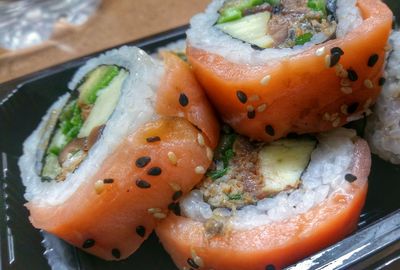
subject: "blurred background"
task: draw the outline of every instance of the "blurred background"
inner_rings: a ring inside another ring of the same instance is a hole
[[[187,24],[193,15],[203,10],[210,0],[29,0],[0,0],[0,83],[28,74],[59,63],[111,47]]]

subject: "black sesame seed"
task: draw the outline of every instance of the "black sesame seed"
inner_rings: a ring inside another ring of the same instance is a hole
[[[143,157],[138,158],[135,163],[135,164],[138,168],[142,168],[146,166],[151,160],[151,158],[147,156],[143,156]]]
[[[383,86],[385,84],[386,80],[384,77],[381,77],[378,82],[379,87],[380,86]]]
[[[151,184],[146,181],[142,179],[137,179],[136,182],[136,184],[139,188],[146,189],[151,187]]]
[[[200,268],[199,267],[194,261],[192,258],[188,258],[187,261],[188,264],[192,267],[196,269]]]
[[[108,178],[107,179],[103,179],[103,183],[106,184],[112,184],[114,181],[114,179]]]
[[[344,55],[344,52],[341,48],[337,47],[333,47],[331,50],[331,54],[335,54]]]
[[[350,81],[354,81],[353,82],[358,80],[358,76],[356,72],[356,71],[351,68],[347,70],[348,74],[348,77]]]
[[[350,104],[347,109],[347,113],[349,114],[352,114],[356,112],[358,108],[359,104],[358,102],[353,102],[355,103]]]
[[[339,63],[341,55],[339,52],[334,52],[336,53],[332,53],[330,57],[330,67],[334,67],[335,65]]]
[[[136,227],[136,232],[140,237],[144,237],[146,232],[146,230],[144,226],[140,225]]]
[[[245,104],[247,101],[247,95],[242,91],[238,90],[236,93],[237,97],[241,103]]]
[[[168,209],[172,211],[175,215],[180,216],[181,214],[180,206],[179,203],[172,202],[174,203],[170,203],[168,206]]]
[[[374,54],[369,57],[367,65],[370,67],[372,67],[376,64],[379,59],[379,55],[375,54]]]
[[[188,105],[189,101],[188,97],[183,93],[181,93],[179,97],[179,101],[180,105],[184,107]]]
[[[273,127],[271,125],[267,125],[265,128],[265,132],[270,136],[275,136],[275,132]]]
[[[152,176],[156,176],[160,175],[162,171],[160,167],[154,167],[150,168],[147,172],[147,174]]]
[[[172,199],[174,201],[178,200],[183,194],[184,193],[180,190],[178,191],[177,191],[173,194]]]
[[[256,115],[256,111],[254,110],[252,111],[248,111],[247,116],[249,119],[254,119]]]
[[[146,138],[146,141],[150,143],[160,141],[161,140],[159,136],[154,136]]]
[[[345,176],[345,180],[351,183],[357,180],[357,177],[351,174],[346,174]]]
[[[89,248],[93,247],[95,244],[95,240],[93,239],[89,239],[85,240],[82,246],[82,248],[86,249]]]
[[[276,269],[274,265],[272,264],[270,264],[266,266],[265,269],[266,270],[275,270]]]
[[[111,252],[113,256],[114,257],[117,259],[119,259],[121,257],[121,253],[119,249],[115,248],[114,249],[113,248]]]

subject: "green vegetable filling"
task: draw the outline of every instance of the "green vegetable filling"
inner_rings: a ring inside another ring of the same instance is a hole
[[[228,195],[229,200],[241,200],[242,198],[242,194],[232,194]]]
[[[229,168],[228,169],[229,162],[234,156],[233,145],[236,139],[237,134],[232,133],[228,133],[230,134],[224,134],[222,137],[218,147],[217,148],[215,154],[215,160],[220,161],[222,161],[223,165],[223,168],[215,170],[209,171],[207,174],[207,176],[214,180],[216,180],[222,177],[227,173]]]
[[[268,3],[274,6],[275,5],[277,5],[281,2],[278,0],[244,0],[235,0],[231,1],[226,1],[226,2],[223,7],[219,10],[220,16],[217,22],[217,24],[219,24],[231,21],[237,20],[243,17],[243,11],[249,8],[254,7],[260,5],[264,3]]]
[[[320,12],[325,16],[327,15],[326,4],[327,6],[326,0],[308,0],[307,4],[308,5],[306,6],[315,11]]]
[[[313,36],[313,34],[311,33],[306,33],[301,35],[297,37],[296,36],[295,45],[303,45],[308,42],[310,41]]]

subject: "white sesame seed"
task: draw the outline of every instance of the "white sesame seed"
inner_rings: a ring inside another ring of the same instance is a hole
[[[351,81],[349,79],[345,78],[341,79],[341,83],[340,81],[341,86],[346,87],[352,86],[351,85]]]
[[[367,88],[372,89],[374,86],[371,80],[368,79],[364,81],[364,84]]]
[[[260,99],[261,98],[257,95],[254,95],[250,96],[249,100],[250,102],[259,101]]]
[[[180,185],[176,183],[171,182],[170,184],[169,182],[169,184],[173,190],[174,191],[180,191],[181,189]]]
[[[325,114],[324,112],[323,119],[323,120],[328,121],[330,121],[330,115],[327,111]]]
[[[254,107],[252,105],[248,105],[250,106],[247,106],[247,111],[249,112],[253,112],[254,111]]]
[[[258,112],[262,112],[266,110],[267,106],[266,104],[262,104],[258,106],[257,109]]]
[[[331,63],[331,59],[330,55],[326,55],[325,58],[325,66],[328,68],[330,68]]]
[[[266,85],[268,84],[271,78],[271,75],[267,75],[265,76],[260,80],[260,84],[265,86]]]
[[[162,210],[159,208],[149,208],[148,211],[148,213],[152,214],[161,212]]]
[[[345,104],[341,106],[341,112],[346,115],[348,114],[347,109],[348,111],[348,105]]]
[[[203,267],[204,265],[203,261],[196,253],[193,247],[191,247],[191,256],[193,260],[199,267]]]
[[[202,166],[197,166],[195,169],[195,173],[198,174],[204,174],[206,171],[204,167]]]
[[[315,53],[316,56],[322,56],[325,52],[325,47],[321,47],[317,49]]]
[[[177,165],[177,157],[175,153],[173,152],[168,152],[168,158],[171,164],[173,165]]]
[[[207,157],[211,162],[213,158],[213,150],[211,148],[207,147],[206,149],[206,153]]]
[[[332,126],[334,127],[338,127],[340,124],[341,120],[342,119],[338,118],[334,121],[333,120]]]
[[[345,94],[351,94],[353,91],[351,87],[341,87],[341,91]]]
[[[333,121],[339,117],[339,113],[334,113],[331,115],[331,119],[329,120]]]
[[[95,182],[94,189],[95,187],[95,191],[97,194],[101,194],[104,190],[104,184],[103,180],[98,180]]]
[[[343,67],[343,65],[339,64],[338,63],[335,67],[336,73],[337,76],[342,78],[346,78],[348,77],[348,73]]]
[[[371,105],[372,104],[372,100],[370,97],[365,103],[363,107],[364,109],[368,109]]]
[[[197,142],[198,140],[199,145],[204,146],[205,145],[205,141],[203,135],[199,133],[197,137]]]
[[[156,212],[158,213],[155,213],[153,214],[154,218],[159,219],[163,219],[167,217],[168,216],[164,213]]]

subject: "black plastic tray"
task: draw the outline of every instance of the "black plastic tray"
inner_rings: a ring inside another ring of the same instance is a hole
[[[28,219],[29,213],[23,205],[25,201],[23,197],[24,189],[20,179],[17,161],[22,152],[22,143],[36,127],[49,106],[62,94],[67,90],[67,84],[78,67],[90,58],[99,54],[100,52],[53,67],[0,85],[0,250],[0,269],[51,269],[44,254],[55,252],[51,242],[46,243],[51,248],[44,249],[42,233],[31,226]],[[366,205],[360,217],[359,228],[353,235],[321,252],[289,268],[294,269],[366,269],[400,269],[400,166],[394,166],[373,156],[372,172],[369,181],[370,185]],[[177,269],[168,255],[161,246],[156,236],[152,234],[136,253],[127,259],[119,262],[107,262],[85,253],[64,243],[70,269],[93,269],[133,270]],[[150,53],[155,52],[157,48],[185,37],[186,26],[128,44],[138,46]],[[385,1],[390,4],[395,14],[400,14],[400,1]]]

